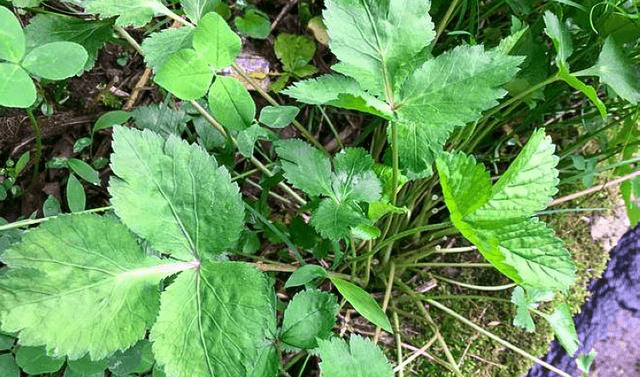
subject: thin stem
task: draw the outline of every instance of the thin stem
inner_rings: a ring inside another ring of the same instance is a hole
[[[401,232],[397,233],[378,244],[373,250],[374,254],[388,245],[398,240],[412,235],[418,233],[425,231],[435,230],[442,229],[453,225],[449,222],[444,222],[446,223],[431,224],[413,228],[406,231]]]
[[[498,342],[508,348],[533,361],[554,372],[563,377],[573,377],[565,372],[528,353],[520,348],[501,338],[487,331],[483,328],[436,301],[429,299],[425,300],[430,304],[434,306],[457,319],[458,320],[484,335]]]
[[[399,164],[398,134],[398,130],[397,123],[392,121],[391,123],[392,143],[391,147],[392,149],[392,170],[391,193],[391,204],[395,206],[397,198],[396,194],[398,182]]]
[[[336,138],[336,142],[340,150],[344,149],[344,145],[339,134],[333,124],[333,123],[327,115],[323,107],[322,106],[318,106],[319,109],[322,114],[323,117],[326,121],[335,138]]]
[[[60,215],[52,216],[36,219],[29,219],[18,221],[0,226],[0,232],[3,231],[37,224],[62,216],[69,216],[69,214],[62,214]],[[112,205],[98,208],[81,211],[70,214],[73,216],[90,213],[94,213],[108,211],[113,209]]]
[[[391,294],[394,280],[395,276],[395,264],[392,263],[390,269],[389,273],[389,277],[387,281],[387,285],[385,290],[385,294],[383,299],[382,310],[384,312],[386,312]],[[377,325],[375,332],[373,340],[374,343],[377,343],[381,332],[381,328]]]
[[[430,267],[443,268],[447,267],[460,268],[490,268],[494,266],[489,263],[437,263],[408,263],[406,264],[400,263],[397,265],[405,268],[412,267]]]
[[[434,335],[424,346],[417,350],[413,352],[413,354],[406,359],[401,362],[394,368],[394,372],[398,372],[404,368],[406,366],[412,362],[429,348],[430,348],[433,343],[437,340],[437,336]]]
[[[480,286],[461,282],[450,279],[437,275],[431,275],[436,279],[443,281],[463,287],[471,289],[486,291],[497,291],[509,289],[514,287],[517,285],[514,283],[498,286]]]
[[[449,8],[448,8],[446,13],[440,22],[437,29],[436,35],[433,40],[431,46],[433,47],[441,36],[448,23],[449,23],[451,19],[456,7],[458,6],[459,0],[453,0],[450,4]]]
[[[402,346],[401,333],[400,331],[398,315],[394,310],[392,314],[394,322],[395,338],[396,342],[397,360],[398,364],[402,364],[403,362]],[[401,377],[404,377],[404,368],[400,368],[397,374]]]
[[[138,43],[125,29],[120,26],[115,26],[115,30],[134,48],[137,52],[143,56],[144,56],[141,46]]]
[[[635,171],[606,183],[572,194],[554,200],[549,203],[548,207],[554,206],[565,202],[570,201],[595,192],[599,191],[612,186],[615,186],[621,183],[632,179],[640,175],[640,171]]]
[[[26,111],[31,125],[34,131],[35,135],[35,145],[36,149],[35,152],[33,174],[27,191],[31,190],[35,185],[37,181],[39,170],[39,165],[42,153],[42,138],[40,126],[31,109],[27,107]]]

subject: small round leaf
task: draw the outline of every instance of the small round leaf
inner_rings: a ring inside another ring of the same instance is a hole
[[[75,75],[82,71],[88,58],[87,52],[82,45],[73,42],[61,41],[46,44],[35,48],[28,53],[23,60],[21,64],[26,70],[33,74],[49,80],[61,80]]]
[[[20,108],[26,108],[32,105],[36,100],[36,89],[31,78],[25,70],[18,65],[13,63],[3,62],[0,65],[0,75],[3,79],[0,82],[0,106]]]

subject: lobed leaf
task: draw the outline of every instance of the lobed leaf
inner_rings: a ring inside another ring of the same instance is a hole
[[[6,60],[15,63],[19,63],[25,53],[25,47],[26,45],[24,33],[20,24],[16,16],[8,9],[6,7],[0,6],[0,60]]]
[[[382,350],[369,340],[358,335],[351,335],[349,343],[339,338],[335,338],[328,340],[319,340],[319,353],[322,360],[320,366],[323,376],[330,377],[351,377],[356,376],[379,377],[392,377],[394,374],[391,366],[386,359]]]
[[[209,12],[200,21],[193,34],[193,47],[207,62],[211,66],[216,69],[221,69],[233,63],[240,52],[241,48],[241,40],[230,28],[222,16],[215,12]]]
[[[371,156],[363,148],[346,148],[334,157],[334,163],[335,172],[332,177],[332,182],[333,190],[339,201],[349,200],[358,201],[372,202],[380,199],[382,187],[380,182],[373,170],[374,162]]]
[[[185,377],[197,377],[276,376],[279,364],[274,341],[276,326],[274,295],[273,289],[266,276],[249,264],[238,262],[203,262],[199,268],[181,273],[162,295],[160,312],[156,323],[152,328],[150,338],[153,342],[153,351],[157,361],[161,365],[168,376]]]
[[[111,178],[109,190],[115,211],[129,228],[150,242],[151,246],[160,252],[170,254],[179,259],[190,260],[194,257],[216,256],[234,246],[243,227],[244,209],[237,186],[231,183],[229,173],[222,167],[218,167],[216,160],[199,146],[189,144],[170,134],[167,140],[148,130],[141,131],[114,126],[112,168],[116,176]]]
[[[280,33],[276,39],[274,45],[274,51],[277,57],[282,63],[284,71],[293,72],[297,69],[304,67],[310,62],[314,55],[316,50],[316,47],[313,39],[304,35],[297,35],[285,33]]]
[[[40,227],[25,234],[23,242],[7,250],[0,258],[9,268],[0,278],[0,320],[3,331],[18,333],[20,344],[24,346],[46,345],[47,353],[54,357],[67,356],[71,359],[78,359],[88,352],[92,360],[102,359],[119,349],[127,348],[143,337],[157,315],[159,298],[158,283],[164,277],[190,266],[186,264],[173,264],[145,254],[126,227],[112,217],[102,217],[91,214],[62,216],[43,223]]]
[[[284,312],[282,327],[282,333],[280,337],[282,341],[290,346],[307,349],[312,349],[317,347],[318,343],[317,339],[328,339],[332,333],[332,329],[336,322],[336,317],[339,307],[337,300],[335,295],[315,289],[309,289],[297,293],[290,302]]]
[[[630,61],[626,58],[620,48],[612,37],[608,37],[605,41],[599,56],[597,63],[593,68],[597,70],[597,74],[602,82],[608,85],[622,98],[634,104],[640,102],[640,86],[638,83],[640,76],[637,71]]]
[[[348,202],[338,202],[332,199],[328,198],[323,200],[313,214],[310,222],[323,237],[333,240],[338,240],[343,237],[348,237],[351,233],[351,229],[361,224],[370,224],[370,221],[363,215],[362,210],[357,207],[354,203]]]
[[[282,165],[286,179],[298,188],[310,195],[332,195],[331,182],[331,167],[329,159],[316,149],[301,140],[293,139],[288,140],[282,140],[275,143],[276,152],[280,156]]]

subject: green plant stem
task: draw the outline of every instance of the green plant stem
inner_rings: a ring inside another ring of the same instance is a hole
[[[394,280],[395,276],[395,264],[392,263],[390,267],[389,273],[389,277],[387,281],[385,292],[382,305],[382,312],[386,312],[389,302],[391,295]],[[378,342],[381,331],[381,327],[377,326],[375,330],[373,341],[374,343]]]
[[[392,205],[396,206],[397,196],[398,175],[399,171],[399,161],[398,138],[398,128],[396,122],[391,122],[392,146],[391,144],[392,152],[392,174],[391,191],[391,195],[390,200]]]
[[[307,356],[304,361],[302,366],[298,374],[298,377],[302,377],[302,373],[303,374],[307,364],[311,356],[310,354],[307,354]]]
[[[520,348],[501,338],[491,333],[445,306],[436,301],[431,299],[427,299],[426,302],[452,316],[458,320],[484,335],[498,342],[504,346],[531,360],[552,371],[563,377],[573,377],[565,372],[528,353]]]
[[[489,263],[437,263],[432,263],[399,263],[398,266],[403,268],[416,267],[430,267],[443,268],[447,267],[460,268],[490,268],[494,266]]]
[[[452,0],[444,16],[439,22],[436,34],[431,44],[432,49],[435,44],[436,44],[438,40],[441,36],[448,23],[449,23],[455,10],[458,6],[459,0]]]
[[[34,131],[35,135],[35,151],[33,173],[29,187],[28,186],[27,191],[31,190],[37,182],[39,171],[39,165],[42,153],[42,138],[40,126],[31,109],[27,107],[26,111],[31,125]]]
[[[518,284],[513,283],[505,285],[497,286],[481,286],[470,284],[465,283],[450,279],[438,275],[432,274],[433,278],[463,287],[471,289],[486,291],[499,291],[509,289],[514,287]]]
[[[436,300],[473,300],[488,301],[492,301],[506,303],[511,304],[511,301],[509,300],[497,297],[478,295],[473,295],[458,294],[454,295],[436,295],[423,298],[423,300],[431,299]]]
[[[0,232],[11,229],[19,228],[42,223],[51,219],[57,218],[61,216],[75,216],[83,214],[92,213],[102,212],[111,210],[114,208],[111,206],[103,207],[92,209],[76,212],[72,214],[64,214],[36,219],[30,219],[22,220],[14,222],[0,226]]]
[[[318,106],[319,109],[323,117],[327,123],[336,140],[336,142],[340,150],[344,149],[344,145],[339,134],[333,124],[333,123],[327,115],[325,111],[322,106]]]
[[[395,337],[396,344],[397,360],[398,364],[402,364],[403,362],[402,345],[401,334],[398,316],[397,312],[393,310],[392,315],[394,323]],[[404,377],[404,368],[400,368],[397,374],[401,377]]]
[[[394,368],[394,372],[398,372],[415,360],[415,359],[421,355],[421,353],[425,353],[427,349],[431,347],[431,346],[437,339],[438,338],[434,335],[424,346],[419,349],[415,351],[407,358],[401,362]]]
[[[640,171],[635,171],[606,183],[572,194],[556,199],[552,201],[548,204],[548,207],[554,206],[562,203],[576,199],[581,197],[604,189],[613,186],[615,186],[621,183],[632,179],[640,175]]]
[[[412,235],[420,232],[433,230],[437,230],[449,227],[452,225],[450,222],[444,222],[446,223],[431,224],[413,228],[402,232],[397,233],[381,242],[374,247],[372,253],[374,254],[390,244],[398,240]]]
[[[259,84],[255,82],[252,78],[248,76],[244,70],[235,63],[231,63],[231,67],[246,81],[265,99],[273,106],[281,106],[278,102],[265,91],[262,88]],[[328,153],[324,147],[316,139],[303,125],[296,120],[295,119],[292,123],[305,138],[324,153],[328,155]]]

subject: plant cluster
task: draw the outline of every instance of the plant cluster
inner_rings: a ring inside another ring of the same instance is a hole
[[[523,50],[533,32],[517,18],[508,35],[491,48],[476,43],[458,44],[442,53],[436,47],[443,30],[433,25],[430,0],[326,0],[322,18],[337,61],[327,74],[297,82],[280,91],[303,104],[319,107],[341,149],[333,157],[311,131],[295,119],[304,112],[296,105],[283,106],[257,85],[236,61],[243,47],[240,35],[265,39],[272,29],[266,14],[244,2],[233,7],[212,0],[184,0],[170,6],[159,0],[85,0],[80,6],[100,19],[88,21],[97,30],[113,28],[138,51],[155,74],[153,80],[182,106],[149,105],[130,112],[114,111],[100,116],[89,137],[77,140],[77,154],[91,145],[95,132],[112,129],[110,208],[87,210],[81,179],[99,186],[98,169],[79,158],[56,159],[49,168],[69,168],[66,195],[71,214],[61,214],[58,201],[48,201],[45,218],[4,225],[1,230],[42,222],[37,228],[0,238],[0,361],[0,370],[33,374],[54,372],[66,365],[65,376],[148,374],[173,377],[266,376],[304,374],[311,355],[319,356],[322,376],[404,376],[404,367],[419,354],[404,358],[402,322],[420,319],[443,355],[433,358],[448,374],[464,375],[457,359],[430,313],[436,310],[563,376],[568,375],[456,313],[428,290],[413,286],[410,275],[470,289],[492,289],[439,276],[432,270],[450,265],[439,261],[438,254],[477,250],[487,263],[461,263],[453,267],[494,268],[512,283],[493,290],[512,289],[509,300],[515,307],[512,323],[528,332],[536,331],[532,313],[545,319],[566,351],[573,356],[579,345],[568,304],[549,301],[572,288],[577,272],[569,251],[539,215],[549,206],[563,178],[559,166],[568,155],[584,180],[598,168],[580,156],[565,154],[617,123],[607,124],[560,152],[544,128],[533,126],[498,143],[493,152],[500,156],[501,143],[512,143],[508,159],[490,160],[479,144],[498,125],[489,121],[507,106],[536,105],[541,89],[561,80],[590,99],[596,119],[605,123],[610,106],[583,77],[596,77],[611,90],[626,126],[611,140],[612,149],[626,160],[607,167],[632,179],[637,148],[637,112],[624,105],[639,102],[640,92],[625,50],[634,47],[617,42],[613,34],[605,36],[595,63],[573,71],[571,26],[548,9],[539,24],[554,45],[556,73],[523,90],[522,83],[532,79],[532,51]],[[73,41],[49,41],[28,51],[20,22],[8,8],[0,8],[0,66],[8,80],[0,84],[0,106],[26,108],[37,132],[32,110],[37,98],[32,76],[57,81],[78,74],[93,61],[104,39],[78,38],[78,33],[67,33]],[[284,71],[271,88],[277,92],[290,80],[313,75],[319,70],[310,63],[317,48],[309,37],[282,33],[275,40],[275,51]],[[365,142],[346,147],[325,111],[327,105],[373,116]],[[353,333],[347,340],[334,332],[340,311],[346,303],[375,327],[374,341]],[[87,25],[61,15],[37,15],[25,30],[87,29]],[[156,17],[171,19],[178,25],[149,33],[139,45],[123,27],[144,27]],[[293,221],[272,221],[269,195],[297,209]],[[395,368],[376,344],[383,330],[394,337],[397,347]],[[640,218],[632,198],[638,195],[636,179],[622,189],[633,220]],[[237,183],[246,180],[263,190],[259,201],[244,198]],[[473,246],[442,250],[441,239],[458,233]],[[258,109],[245,84],[251,85],[271,104]],[[287,251],[258,255],[262,238]],[[294,127],[303,138],[280,139],[278,129]],[[578,355],[578,364],[587,374],[593,355]],[[236,152],[256,169],[236,167]],[[229,66],[247,82],[220,73]],[[16,6],[35,7],[39,1],[13,1]],[[7,174],[19,175],[28,156]],[[248,179],[257,172],[264,174],[259,185]],[[372,296],[372,292],[384,292],[381,306]],[[496,180],[482,162],[493,162]],[[65,62],[51,61],[53,52]]]

